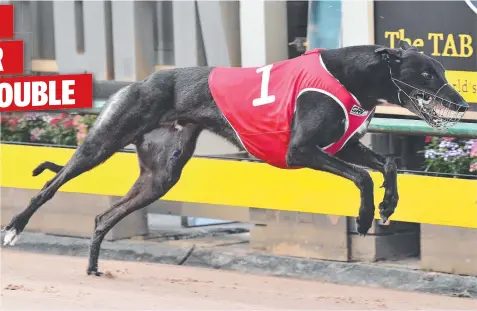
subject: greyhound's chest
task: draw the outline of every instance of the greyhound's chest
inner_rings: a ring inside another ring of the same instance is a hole
[[[336,100],[337,104],[341,105],[347,115],[345,135],[338,141],[327,147],[326,151],[333,154],[339,150],[364,122],[367,111],[363,111],[356,99],[326,70],[318,52],[314,51],[303,56],[257,68],[232,68],[218,67],[213,70],[209,77],[209,87],[215,102],[225,118],[236,132],[237,136],[248,153],[269,164],[281,168],[289,168],[286,162],[286,156],[290,140],[291,128],[297,100],[300,95],[306,92],[319,92],[328,95]]]
[[[369,119],[362,124],[352,136],[350,140],[353,141],[357,141],[361,139],[367,132],[371,119],[370,117]]]
[[[375,109],[373,109],[369,114],[366,119],[363,123],[358,129],[355,134],[353,138],[358,140],[362,138],[367,132],[372,119],[374,117],[375,113]]]

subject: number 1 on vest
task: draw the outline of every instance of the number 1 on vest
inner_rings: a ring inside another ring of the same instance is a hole
[[[253,100],[252,104],[256,107],[259,106],[273,103],[275,101],[275,97],[274,95],[270,95],[268,94],[268,90],[270,79],[270,75],[271,69],[273,65],[266,65],[268,66],[261,67],[256,70],[257,73],[262,73],[261,88],[260,97]]]

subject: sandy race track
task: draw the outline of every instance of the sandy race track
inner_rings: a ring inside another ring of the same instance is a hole
[[[104,310],[108,309],[121,310],[172,310],[252,310],[290,309],[377,310],[405,310],[418,309],[477,310],[477,300],[410,293],[380,289],[371,289],[327,284],[318,282],[258,276],[198,268],[173,266],[135,262],[99,261],[103,272],[109,272],[107,277],[102,278],[85,276],[86,258],[59,256],[18,252],[13,250],[1,249],[1,310],[19,309],[40,310]]]

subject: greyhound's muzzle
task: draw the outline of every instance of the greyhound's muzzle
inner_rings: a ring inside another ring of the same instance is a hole
[[[416,112],[420,118],[427,122],[431,127],[444,129],[451,127],[461,120],[466,112],[469,108],[469,104],[463,100],[460,102],[454,102],[445,98],[445,94],[456,92],[449,84],[445,84],[434,94],[425,91],[414,87],[402,81],[395,79],[393,79],[394,84],[398,87],[399,91],[398,90],[399,101],[402,93],[408,97]],[[407,93],[404,89],[409,90]]]

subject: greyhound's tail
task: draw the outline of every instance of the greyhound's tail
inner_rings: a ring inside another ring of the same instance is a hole
[[[36,176],[40,174],[46,169],[47,169],[56,173],[57,173],[64,167],[48,161],[45,161],[35,168],[32,173],[33,176]]]

